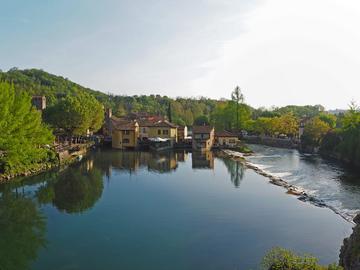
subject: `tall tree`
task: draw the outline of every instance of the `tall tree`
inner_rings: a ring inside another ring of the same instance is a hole
[[[30,98],[25,92],[15,91],[14,87],[8,83],[0,83],[0,169],[0,173],[15,174],[31,168],[41,162],[48,160],[50,156],[50,150],[43,146],[53,143],[54,138],[50,129],[42,123],[41,114],[32,107]]]
[[[88,130],[95,132],[101,128],[104,118],[104,110],[102,105],[91,95],[84,93],[79,93],[75,96],[67,96],[59,101],[57,104],[46,109],[44,113],[44,120],[59,132],[70,136],[77,135],[85,135]]]
[[[232,100],[236,103],[236,129],[239,130],[239,105],[244,102],[244,97],[242,93],[241,88],[238,86],[236,86],[231,95]]]

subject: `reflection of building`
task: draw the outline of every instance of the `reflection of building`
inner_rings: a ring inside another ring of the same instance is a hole
[[[44,96],[33,96],[32,99],[32,104],[36,109],[41,111],[45,109],[46,107],[46,97]]]
[[[205,151],[211,149],[214,143],[214,128],[210,126],[195,126],[193,127],[192,136],[192,148],[195,150]]]
[[[183,150],[184,151],[176,151],[177,159],[179,162],[185,162],[188,158],[188,154],[187,152]]]
[[[115,152],[115,156],[111,161],[112,166],[113,166],[118,169],[129,171],[131,172],[139,169],[141,165],[140,163],[141,161],[141,155],[143,154],[147,154],[147,153],[132,151],[117,151],[119,152]],[[148,154],[147,157],[148,159]]]
[[[218,131],[220,132],[215,132],[215,141],[217,146],[230,147],[235,147],[238,143],[239,141],[237,135],[227,131]]]
[[[175,153],[171,151],[165,151],[167,152],[155,153],[155,152],[151,154],[149,159],[148,162],[148,169],[152,171],[155,171],[161,173],[169,172],[175,170],[176,170],[177,166],[178,166],[177,161],[177,157]]]
[[[117,120],[114,118],[112,118],[112,147],[115,148],[120,149],[137,148],[138,144],[139,130],[139,124],[135,121],[131,121]]]
[[[214,167],[214,159],[213,152],[209,151],[203,152],[198,152],[194,151],[192,154],[192,168],[201,169],[213,169]]]

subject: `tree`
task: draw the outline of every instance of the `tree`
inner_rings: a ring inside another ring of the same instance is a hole
[[[327,266],[323,266],[318,264],[318,259],[309,255],[305,255],[301,256],[292,252],[292,251],[281,248],[274,248],[269,251],[263,259],[262,264],[262,269],[267,270],[343,270],[343,268],[335,264],[331,264]]]
[[[89,131],[97,132],[101,128],[104,118],[104,113],[103,106],[91,95],[84,93],[80,93],[75,96],[67,96],[59,101],[58,103],[53,106],[47,108],[44,113],[44,120],[59,132],[70,136],[77,135],[85,135]]]
[[[297,118],[291,113],[286,113],[278,118],[276,129],[279,133],[289,135],[287,136],[293,137],[298,134],[299,126],[299,124]]]
[[[336,126],[337,119],[336,116],[331,114],[322,112],[322,113],[319,114],[319,119],[326,123],[331,127],[329,128],[335,128]]]
[[[239,130],[239,104],[244,102],[244,97],[239,86],[236,86],[231,95],[232,101],[234,101],[236,104],[236,130]]]
[[[301,138],[301,142],[303,147],[316,147],[320,146],[322,140],[325,135],[329,132],[330,128],[330,127],[327,123],[323,121],[318,117],[315,117],[310,120],[310,122],[305,125],[304,132]]]
[[[37,166],[39,163],[48,161],[52,155],[51,151],[44,146],[53,142],[54,138],[50,129],[42,123],[41,117],[41,113],[32,107],[30,97],[25,93],[21,91],[15,91],[14,87],[7,83],[0,83],[0,169],[0,173],[11,174],[16,174]]]
[[[207,116],[203,115],[199,116],[194,120],[194,125],[209,125],[209,120]]]

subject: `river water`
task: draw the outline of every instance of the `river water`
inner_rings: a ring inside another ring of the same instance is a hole
[[[274,148],[260,145],[252,145],[250,146],[255,153],[253,156],[247,158],[251,163],[271,174],[277,176],[294,185],[304,188],[307,193],[320,200],[333,210],[341,215],[348,220],[352,220],[360,211],[360,176],[359,172],[352,171],[340,166],[337,163],[326,160],[317,155],[302,154],[295,150]]]
[[[268,179],[234,161],[218,157],[212,152],[201,154],[181,152],[165,152],[156,154],[147,152],[128,152],[100,149],[78,164],[60,172],[50,172],[0,186],[0,269],[108,269],[257,269],[264,254],[273,247],[279,246],[315,255],[324,263],[336,262],[343,239],[351,234],[352,224],[328,208],[321,208],[298,200],[295,196],[287,195],[283,188],[269,184]],[[253,146],[257,152],[251,161],[309,189],[330,202],[351,213],[358,209],[358,203],[357,185],[343,177],[344,171],[315,157],[303,157],[295,151]],[[346,198],[350,193],[357,198]],[[309,184],[315,180],[322,183]]]

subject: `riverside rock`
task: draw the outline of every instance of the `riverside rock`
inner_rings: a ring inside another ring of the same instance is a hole
[[[346,270],[360,270],[360,214],[354,218],[354,223],[355,221],[356,225],[353,229],[353,231],[352,235],[348,238],[344,239],[343,246],[341,247],[340,254],[340,259],[339,264]]]

